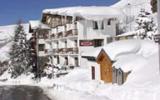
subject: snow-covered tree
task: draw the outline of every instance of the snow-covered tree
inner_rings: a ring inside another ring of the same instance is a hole
[[[151,14],[143,9],[141,9],[140,13],[136,19],[136,25],[137,23],[136,28],[136,30],[143,30],[143,32],[138,34],[138,35],[141,39],[148,38],[152,38],[148,35],[148,31],[150,34],[150,32],[154,32],[156,30],[156,26],[152,17],[151,18]]]
[[[157,12],[157,0],[151,0],[150,5],[151,3],[151,9],[153,13]]]
[[[24,29],[21,21],[19,21],[15,29],[15,33],[12,47],[11,48],[10,55],[11,63],[10,61],[11,71],[12,77],[16,78],[18,76],[23,73],[27,71],[29,67],[29,47],[27,42],[26,35],[24,31]]]

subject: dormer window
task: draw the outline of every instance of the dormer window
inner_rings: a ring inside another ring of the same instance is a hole
[[[98,28],[98,22],[97,21],[93,21],[93,29],[97,30]]]

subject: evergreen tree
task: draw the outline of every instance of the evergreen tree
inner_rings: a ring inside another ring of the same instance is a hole
[[[10,62],[11,66],[10,64],[11,68],[11,71],[12,77],[16,78],[19,75],[27,71],[29,67],[29,47],[27,42],[26,35],[24,31],[24,29],[22,25],[21,21],[19,21],[16,27],[15,32],[13,43],[12,47],[11,48],[10,54],[11,64]]]
[[[152,17],[150,16],[152,15],[143,9],[141,9],[140,13],[136,19],[137,27],[136,25],[136,30],[144,30],[144,32],[143,32],[139,34],[138,34],[140,38],[142,38],[143,39],[148,37],[148,34],[146,33],[153,31],[154,31],[156,30],[156,26],[154,22]]]
[[[151,6],[152,8],[151,9],[153,13],[157,12],[157,0],[151,0]]]

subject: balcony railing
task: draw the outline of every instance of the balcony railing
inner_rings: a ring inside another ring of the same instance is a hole
[[[63,32],[59,32],[57,35],[58,38],[63,37]]]
[[[78,54],[79,50],[78,47],[74,47],[76,48],[64,48],[58,49],[54,49],[48,53],[51,55],[52,54]]]
[[[71,36],[78,35],[78,33],[77,29],[74,29],[70,30],[64,33],[64,37]]]

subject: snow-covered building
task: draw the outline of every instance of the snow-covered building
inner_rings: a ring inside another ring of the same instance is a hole
[[[42,17],[41,21],[30,21],[30,31],[34,32],[36,39],[37,37],[36,44],[37,56],[42,57],[47,57],[50,59],[51,63],[55,65],[68,66],[70,67],[75,66],[79,66],[81,63],[81,54],[85,51],[91,48],[96,48],[94,47],[102,46],[112,41],[111,37],[116,36],[118,33],[118,25],[119,21],[118,18],[121,14],[122,13],[118,10],[114,8],[100,6],[102,7],[94,6],[91,6],[87,7],[71,7],[52,9],[47,9],[43,10]]]
[[[101,80],[107,83],[114,83],[123,84],[127,79],[128,75],[130,75],[130,73],[134,73],[139,69],[145,66],[150,58],[158,49],[157,48],[157,44],[150,40],[131,39],[127,40],[124,40],[113,42],[104,46],[97,48],[96,48],[91,51],[86,51],[86,52],[82,54],[84,59],[85,58],[88,59],[88,64],[87,64],[91,71],[90,70],[91,79],[98,80],[100,81]]]

